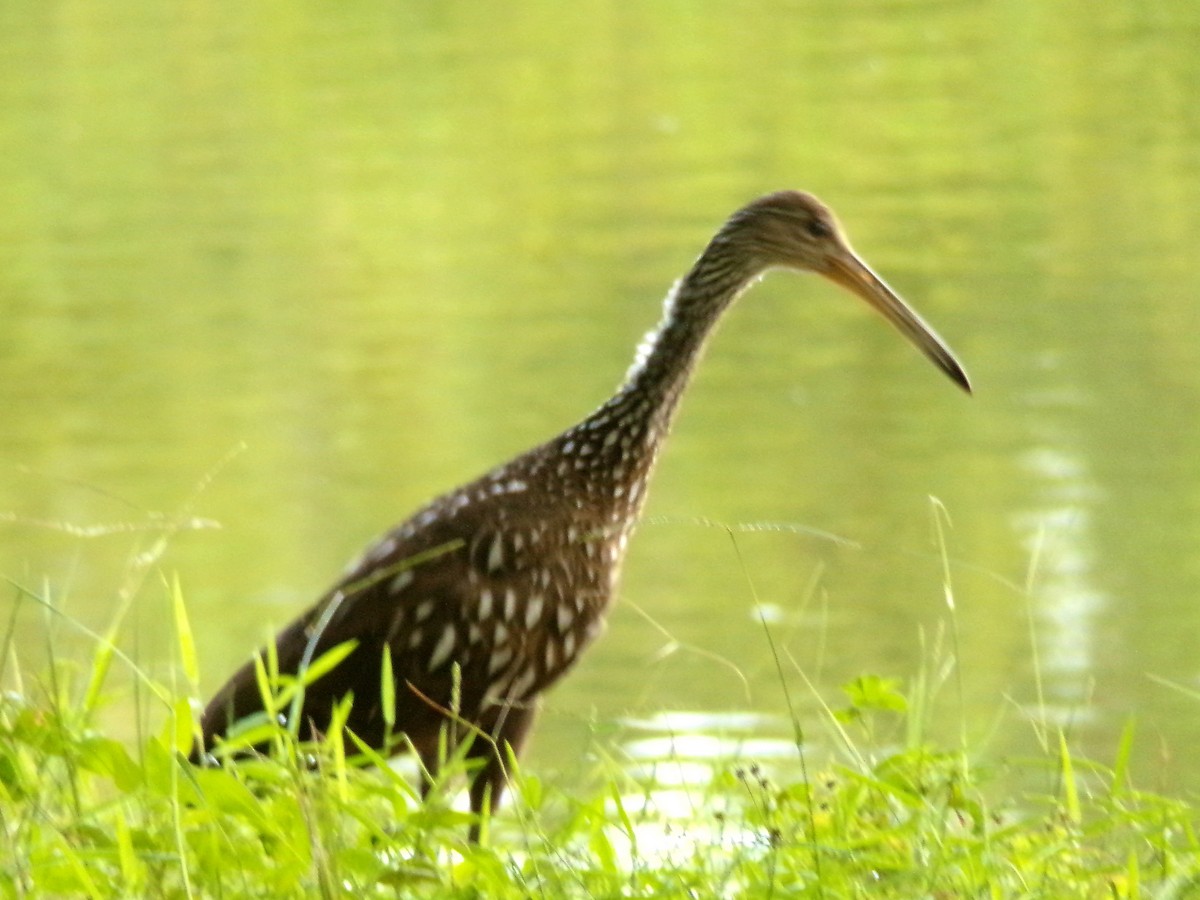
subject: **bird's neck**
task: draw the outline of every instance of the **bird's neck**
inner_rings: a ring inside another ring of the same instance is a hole
[[[598,488],[619,497],[619,505],[634,517],[644,501],[644,488],[676,412],[679,401],[713,328],[723,312],[762,274],[762,268],[740,261],[722,245],[719,235],[667,296],[660,324],[645,337],[624,382],[612,397],[584,421],[560,437],[565,452],[586,452],[586,468]]]
[[[727,253],[719,235],[699,258],[693,267],[668,293],[660,322],[643,340],[625,380],[608,405],[626,406],[631,400],[643,407],[651,429],[664,435],[669,430],[681,398],[717,322],[728,307],[762,275],[762,269]]]

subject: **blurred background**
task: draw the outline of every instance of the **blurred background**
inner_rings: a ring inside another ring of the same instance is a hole
[[[0,8],[0,558],[5,686],[35,690],[51,654],[86,673],[97,633],[119,624],[120,647],[148,676],[170,683],[179,669],[165,582],[178,577],[191,614],[207,694],[271,632],[316,598],[369,540],[425,501],[579,420],[616,386],[669,288],[728,214],[755,195],[787,186],[812,190],[836,209],[857,249],[958,351],[977,387],[968,399],[861,304],[823,281],[775,274],[730,313],[700,369],[663,458],[606,635],[550,697],[530,760],[546,778],[577,779],[597,754],[634,766],[743,753],[782,766],[796,759],[785,687],[817,761],[842,752],[818,710],[844,703],[837,686],[863,673],[939,684],[929,729],[995,761],[1027,753],[1061,727],[1080,751],[1111,763],[1123,728],[1137,723],[1133,776],[1148,788],[1200,787],[1197,635],[1200,630],[1200,261],[1200,8],[1191,2],[971,2],[519,3],[495,8],[464,2],[98,4],[18,1]],[[130,738],[162,721],[124,662],[110,676],[106,728]]]

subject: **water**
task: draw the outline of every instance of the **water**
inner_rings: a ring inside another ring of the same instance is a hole
[[[837,706],[837,685],[864,672],[912,680],[952,655],[961,668],[940,690],[936,727],[1000,758],[1036,747],[1039,722],[1066,726],[1082,751],[1109,760],[1129,719],[1139,728],[1136,776],[1156,787],[1198,785],[1194,642],[1200,619],[1197,297],[1199,12],[1183,0],[1157,4],[743,4],[722,8],[531,3],[497,18],[457,3],[261,9],[229,4],[170,8],[135,3],[119,19],[89,3],[10,4],[0,16],[0,410],[0,574],[58,597],[69,621],[6,594],[27,675],[37,670],[49,626],[58,655],[86,662],[92,642],[75,624],[102,632],[120,607],[121,591],[145,575],[122,626],[124,650],[159,678],[174,664],[162,577],[181,579],[210,691],[267,633],[316,597],[370,538],[428,498],[577,421],[615,386],[668,288],[727,214],[754,195],[782,187],[809,188],[835,206],[860,252],[955,346],[977,385],[969,400],[861,306],[817,279],[774,274],[730,315],[700,370],[659,470],[607,635],[550,698],[531,755],[539,770],[574,779],[593,750],[645,766],[666,751],[700,764],[737,745],[771,761],[790,752],[783,685],[760,619],[765,618],[814,751],[838,753],[810,687]],[[944,507],[954,613],[947,604],[935,521]],[[108,713],[115,733],[135,734],[127,702]],[[181,526],[155,556],[165,522]]]

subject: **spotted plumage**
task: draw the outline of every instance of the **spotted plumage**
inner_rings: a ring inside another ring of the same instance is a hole
[[[624,382],[610,400],[575,427],[429,504],[369,548],[322,600],[275,637],[279,671],[294,674],[333,648],[351,641],[352,649],[336,667],[307,687],[300,712],[302,733],[318,735],[328,726],[331,708],[348,694],[354,695],[346,727],[371,746],[401,749],[399,740],[390,744],[380,681],[386,654],[394,677],[395,729],[407,737],[430,773],[437,771],[439,734],[444,729],[453,745],[477,729],[492,740],[474,740],[468,752],[484,762],[469,791],[475,813],[498,801],[504,787],[505,744],[518,753],[531,727],[540,694],[571,668],[602,629],[630,535],[646,497],[646,485],[682,393],[714,324],[729,305],[769,268],[782,267],[819,272],[855,292],[882,313],[963,388],[970,390],[965,374],[946,346],[850,249],[829,211],[809,194],[784,191],[761,198],[733,215],[667,298],[661,323],[643,340]],[[192,757],[200,761],[234,723],[262,708],[253,662],[236,672],[211,700],[200,721],[201,743]]]

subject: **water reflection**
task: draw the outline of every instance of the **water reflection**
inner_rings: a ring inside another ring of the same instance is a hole
[[[1089,507],[1093,490],[1083,477],[1083,461],[1071,458],[1060,449],[1044,447],[1025,455],[1024,466],[1029,473],[1053,484],[1048,492],[1059,503],[1017,517],[1017,527],[1028,536],[1024,543],[1033,561],[1031,576],[1038,618],[1037,637],[1043,666],[1066,700],[1083,701],[1091,672],[1096,669],[1096,621],[1105,611],[1106,597],[1093,583],[1095,568],[1095,546]]]
[[[797,760],[797,751],[794,741],[787,736],[787,724],[782,718],[761,713],[709,711],[663,711],[644,718],[622,719],[622,724],[635,734],[621,743],[624,753],[636,764],[634,772],[653,777],[661,785],[702,785],[711,780],[714,768],[738,758],[768,761]]]
[[[1031,437],[1036,442],[1018,456],[1018,465],[1039,505],[1013,517],[1031,562],[1026,584],[1035,607],[1034,635],[1036,660],[1051,696],[1044,698],[1040,716],[1056,721],[1073,721],[1086,714],[1080,709],[1091,697],[1096,672],[1106,664],[1097,657],[1098,624],[1106,612],[1108,596],[1097,585],[1097,540],[1094,530],[1094,511],[1102,493],[1072,423],[1088,405],[1087,393],[1065,381],[1061,355],[1047,352],[1040,360],[1041,384],[1027,396],[1027,405],[1034,417]]]
[[[649,785],[646,789],[629,791],[620,798],[621,807],[635,832],[627,850],[636,847],[640,858],[667,861],[676,853],[693,853],[698,840],[711,849],[743,849],[764,843],[761,832],[745,824],[746,815],[738,808],[737,793],[711,790],[715,778],[730,774],[745,781],[749,792],[763,790],[767,773],[795,774],[799,755],[787,723],[782,717],[753,712],[728,712],[672,710],[620,721],[631,734],[620,744],[625,768],[634,781]],[[614,822],[619,820],[614,800],[609,802]]]
[[[622,720],[622,724],[633,734],[621,743],[622,754],[629,761],[625,767],[633,779],[654,786],[646,791],[632,793],[622,799],[628,809],[646,815],[654,824],[641,826],[649,834],[660,834],[663,822],[696,820],[697,808],[708,808],[709,787],[718,774],[729,771],[736,761],[775,769],[794,769],[798,758],[796,744],[788,735],[788,724],[780,717],[748,712],[681,711],[661,711],[648,717]]]

